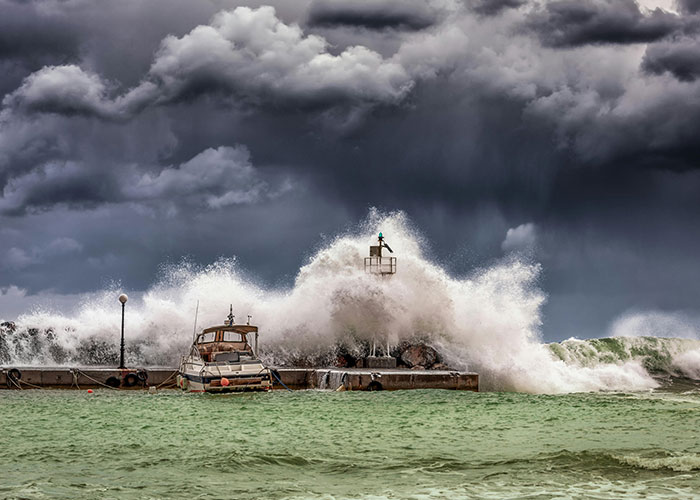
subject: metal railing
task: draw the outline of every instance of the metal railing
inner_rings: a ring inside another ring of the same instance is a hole
[[[365,272],[373,274],[388,275],[396,273],[396,257],[365,257],[364,262]]]

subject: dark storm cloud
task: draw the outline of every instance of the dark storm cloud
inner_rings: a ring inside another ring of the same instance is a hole
[[[437,12],[430,8],[430,4],[424,1],[404,0],[371,0],[355,3],[339,0],[314,0],[310,7],[308,21],[309,25],[324,26],[353,26],[371,29],[385,29],[390,28],[397,29],[420,30],[433,25],[437,20]]]
[[[545,3],[543,7],[530,14],[527,23],[528,27],[537,33],[543,44],[554,47],[570,47],[591,44],[617,44],[646,43],[664,38],[680,28],[682,23],[679,16],[657,9],[645,14],[634,0],[557,0]]]
[[[290,284],[299,266],[319,244],[319,233],[334,234],[364,218],[369,207],[406,210],[429,244],[428,254],[451,272],[463,275],[516,249],[533,248],[545,271],[542,285],[550,297],[545,326],[548,337],[576,334],[575,328],[601,334],[607,320],[637,303],[645,307],[690,307],[688,298],[700,295],[696,260],[698,202],[693,190],[699,185],[700,83],[694,79],[691,2],[684,2],[683,15],[643,10],[631,1],[479,2],[293,2],[270,8],[172,0],[100,4],[75,0],[68,2],[36,2],[12,21],[17,26],[47,26],[42,19],[72,19],[53,50],[23,48],[2,67],[16,68],[0,76],[3,107],[0,113],[0,289],[77,293],[98,289],[114,278],[139,291],[149,286],[163,262],[177,262],[184,254],[201,264],[235,254],[256,278]],[[577,317],[577,325],[567,324],[567,313]]]
[[[700,12],[700,0],[676,0],[678,5],[683,12],[694,14]]]
[[[515,9],[527,4],[527,0],[473,0],[470,4],[471,8],[476,12],[482,15],[489,16],[496,15],[508,9]]]
[[[278,106],[320,106],[331,107],[345,103],[368,104],[398,101],[409,91],[413,83],[403,67],[362,46],[348,47],[337,56],[329,53],[325,39],[317,36],[306,36],[298,25],[287,25],[280,20],[271,6],[254,9],[240,7],[232,11],[222,11],[214,17],[209,25],[200,25],[182,37],[168,36],[163,40],[146,77],[140,84],[115,97],[110,97],[110,83],[98,75],[74,65],[46,67],[28,76],[19,88],[3,99],[4,107],[31,113],[35,112],[85,115],[116,120],[129,118],[149,106],[188,101],[201,95],[223,93],[254,104],[269,101]]]
[[[559,138],[559,147],[573,152],[581,164],[616,169],[632,164],[641,169],[652,168],[679,170],[698,168],[697,155],[699,151],[697,144],[692,138],[699,133],[700,101],[697,97],[698,87],[671,79],[656,78],[648,81],[636,80],[622,93],[615,92],[608,95],[601,89],[581,89],[563,88],[531,102],[527,111],[534,119],[547,121],[552,124]]]
[[[77,26],[74,18],[59,12],[55,14],[49,13],[50,9],[43,9],[39,3],[31,2],[17,2],[6,0],[0,0],[0,75],[0,97],[16,88],[26,75],[48,64],[65,64],[79,61],[82,41],[81,27]]]
[[[107,169],[81,162],[54,162],[43,165],[26,174],[13,178],[5,187],[0,202],[0,214],[15,216],[24,215],[28,212],[42,212],[59,205],[75,209],[83,209],[105,204],[122,203],[134,203],[169,213],[185,208],[193,212],[204,210],[214,210],[232,206],[254,204],[280,196],[295,188],[288,179],[280,178],[265,179],[251,164],[248,150],[244,147],[218,147],[205,150],[178,166],[169,166],[153,172],[140,172],[131,165],[114,165]]]
[[[0,214],[9,215],[24,215],[28,209],[44,210],[59,204],[65,204],[76,209],[93,207],[111,200],[117,187],[115,180],[106,173],[99,171],[91,171],[83,165],[74,163],[50,163],[42,167],[34,170],[28,174],[14,178],[5,187],[0,204]]]
[[[660,42],[650,45],[647,49],[642,64],[642,68],[649,73],[657,74],[670,73],[678,79],[682,81],[690,82],[696,80],[700,75],[700,45],[696,39],[684,39],[664,42]]]
[[[0,59],[7,59],[30,63],[74,60],[78,56],[80,41],[72,22],[64,17],[53,18],[37,15],[36,4],[31,3],[23,4],[12,2],[0,2],[2,13],[0,17]]]

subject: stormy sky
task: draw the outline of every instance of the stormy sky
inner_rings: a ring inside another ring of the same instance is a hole
[[[252,278],[268,286],[290,285],[299,266],[328,238],[362,221],[370,208],[404,210],[429,243],[435,260],[459,276],[518,251],[543,265],[540,287],[548,294],[543,329],[546,340],[604,335],[614,318],[629,311],[660,311],[700,316],[700,0],[304,0],[280,2],[161,0],[0,0],[0,318],[9,319],[43,301],[68,308],[82,295],[119,281],[129,291],[146,290],[166,263],[186,259],[203,265],[233,254]]]

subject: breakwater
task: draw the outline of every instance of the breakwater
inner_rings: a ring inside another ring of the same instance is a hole
[[[419,370],[391,369],[387,370],[316,368],[276,368],[275,372],[283,384],[293,390],[317,389],[328,390],[385,390],[438,389],[479,391],[479,377],[476,373],[441,370]],[[26,367],[8,367],[0,370],[0,389],[32,389],[37,388],[82,389],[106,387],[117,389],[146,389],[150,387],[165,388],[174,387],[176,369],[167,367],[122,370],[108,367],[52,367],[48,368]],[[280,384],[274,387],[279,390],[285,388]]]

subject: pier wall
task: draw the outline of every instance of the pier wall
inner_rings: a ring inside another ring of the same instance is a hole
[[[393,369],[348,369],[326,368],[276,368],[276,372],[284,384],[291,390],[320,389],[331,390],[384,390],[439,389],[478,391],[479,387],[478,374],[465,372],[449,371]],[[167,367],[119,370],[114,368],[78,367],[5,367],[0,370],[0,389],[22,389],[43,388],[76,389],[98,388],[106,386],[122,389],[143,389],[153,386],[165,388],[174,386],[176,369]],[[283,388],[276,380],[275,389]],[[17,372],[10,372],[17,369],[21,375],[17,380]]]

